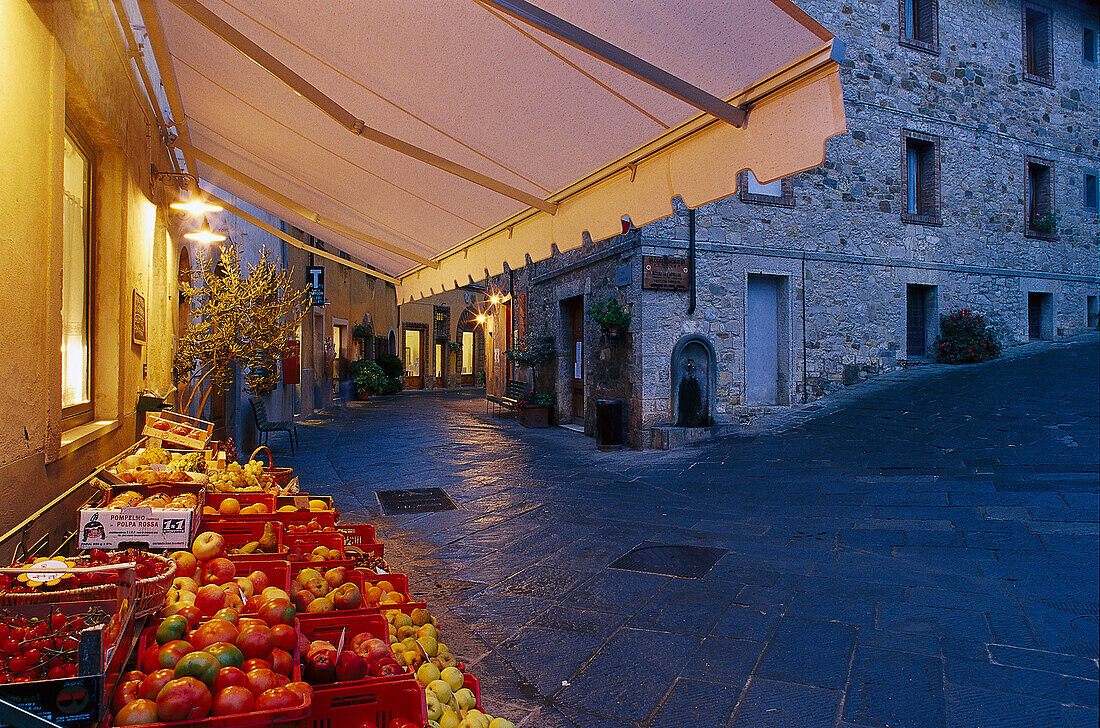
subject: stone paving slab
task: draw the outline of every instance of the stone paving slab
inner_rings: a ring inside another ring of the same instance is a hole
[[[584,436],[561,429],[525,430],[511,417],[485,416],[483,400],[468,391],[379,398],[301,424],[302,448],[295,458],[278,457],[297,469],[309,491],[332,494],[348,520],[372,521],[387,544],[387,556],[444,623],[444,638],[481,679],[486,706],[529,728],[652,728],[670,726],[881,728],[897,727],[1093,726],[1097,724],[1100,536],[1100,338],[1092,334],[1074,342],[1013,348],[1004,360],[967,367],[922,366],[861,383],[808,408],[767,413],[727,439],[666,452],[598,452]],[[696,580],[608,568],[616,558],[645,543],[695,545],[724,551],[716,564]],[[447,513],[382,516],[375,489],[442,486],[461,508]]]

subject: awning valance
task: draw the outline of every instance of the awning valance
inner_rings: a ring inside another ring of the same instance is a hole
[[[623,214],[638,226],[671,214],[674,196],[694,207],[735,193],[737,172],[749,168],[763,182],[816,166],[824,160],[824,140],[845,130],[833,37],[787,0],[686,0],[656,4],[614,0],[538,0],[535,9],[641,63],[642,72],[595,57],[581,36],[557,35],[523,17],[524,2],[477,0],[406,0],[396,3],[317,0],[289,3],[237,0],[139,0],[187,164],[199,177],[400,278],[399,301],[412,300],[513,268],[581,245],[584,231],[597,240],[619,232]],[[649,68],[708,98],[718,97],[747,112],[741,128],[705,112],[691,94],[646,78]]]

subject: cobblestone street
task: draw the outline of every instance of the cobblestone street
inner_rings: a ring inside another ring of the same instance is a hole
[[[925,366],[857,385],[822,403],[761,418],[733,438],[681,450],[599,453],[590,439],[565,429],[526,430],[511,417],[487,415],[481,392],[412,393],[355,404],[338,414],[300,425],[302,448],[294,459],[276,451],[278,462],[293,466],[310,492],[333,494],[347,521],[375,523],[394,569],[408,572],[413,595],[427,599],[443,625],[443,638],[479,678],[489,711],[538,728],[710,727],[765,728],[969,726],[1091,727],[1097,724],[1098,484],[1100,441],[1100,340],[1092,333],[1071,343],[1022,347],[1003,360],[963,367]],[[643,543],[714,548],[719,559],[699,578],[680,578],[608,567],[612,562]],[[376,489],[443,487],[460,510],[397,517],[380,515]]]

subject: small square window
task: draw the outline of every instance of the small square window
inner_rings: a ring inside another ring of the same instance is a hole
[[[1051,16],[1049,11],[1041,7],[1025,3],[1023,7],[1023,30],[1025,79],[1049,85],[1053,83],[1053,45]]]
[[[761,184],[750,169],[741,173],[738,178],[739,199],[745,203],[790,207],[794,206],[793,186],[792,177],[787,177]]]
[[[1053,238],[1056,234],[1056,217],[1054,201],[1054,177],[1051,165],[1046,160],[1029,159],[1027,167],[1026,232],[1029,236],[1048,238]]]
[[[1090,173],[1086,172],[1084,176],[1083,196],[1084,202],[1084,207],[1089,210],[1097,211],[1100,207],[1098,203],[1098,177],[1096,173]]]
[[[900,42],[920,50],[938,53],[938,0],[899,0],[900,24],[899,22]]]
[[[938,225],[942,223],[940,212],[940,189],[938,151],[938,137],[908,130],[903,135],[902,156],[902,175],[905,196],[902,218],[905,222],[930,225]]]

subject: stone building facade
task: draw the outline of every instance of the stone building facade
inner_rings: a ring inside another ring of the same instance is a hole
[[[674,216],[497,277],[489,285],[523,302],[525,327],[549,329],[559,342],[553,385],[558,421],[583,420],[591,433],[593,400],[607,396],[624,399],[631,446],[650,447],[650,428],[678,420],[673,352],[696,341],[694,359],[714,357],[703,384],[712,421],[731,421],[745,408],[799,404],[878,372],[932,358],[939,313],[968,308],[987,314],[1008,346],[1034,338],[1060,339],[1097,325],[1098,259],[1097,170],[1100,166],[1097,38],[1100,22],[1094,3],[1033,3],[1028,0],[882,0],[856,3],[808,0],[799,5],[848,44],[841,75],[849,133],[829,141],[823,166],[765,186],[741,175],[738,195],[690,211],[678,204]],[[692,215],[695,229],[695,294],[643,289],[643,256],[688,257]],[[612,296],[632,311],[629,332],[623,340],[611,341],[586,317],[580,330],[573,326],[578,311]],[[581,340],[581,368],[575,372],[576,336]]]
[[[405,389],[438,389],[481,386],[485,383],[486,341],[485,327],[476,319],[487,309],[485,291],[473,285],[434,295],[419,301],[400,305],[400,330],[397,336],[397,353],[405,365]]]

